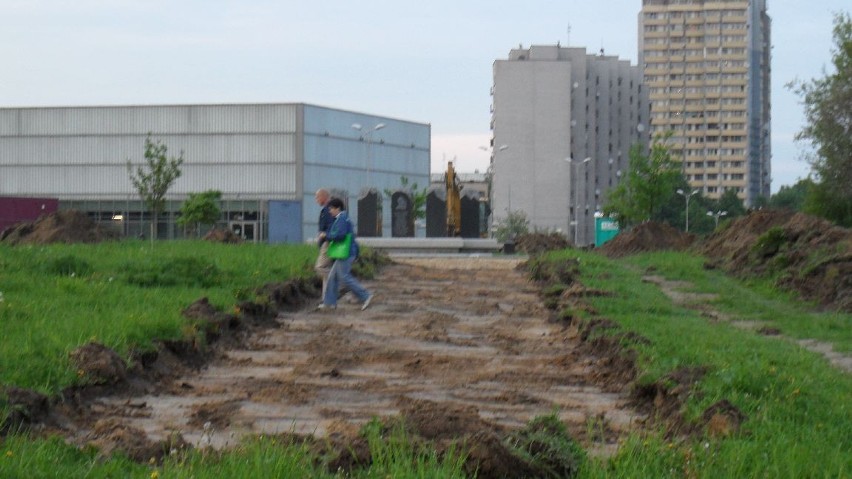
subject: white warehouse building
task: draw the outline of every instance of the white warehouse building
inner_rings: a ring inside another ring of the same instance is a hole
[[[492,132],[492,201],[493,223],[499,223],[511,212],[523,212],[534,228],[561,232],[577,244],[584,245],[594,243],[595,215],[602,207],[608,190],[617,185],[629,164],[629,150],[635,143],[647,147],[649,106],[647,92],[642,89],[642,69],[614,56],[587,54],[586,49],[543,45],[510,50],[508,59],[494,61]]]
[[[182,174],[168,192],[166,212],[159,217],[158,228],[160,238],[182,238],[182,231],[174,224],[181,205],[190,193],[218,190],[222,193],[220,226],[227,226],[248,241],[303,242],[316,237],[318,210],[313,193],[319,188],[327,188],[347,201],[353,221],[358,218],[358,198],[371,187],[378,192],[400,188],[402,176],[420,184],[429,182],[431,127],[426,124],[306,104],[245,104],[0,108],[0,197],[47,197],[59,199],[59,209],[78,209],[100,222],[111,222],[129,237],[148,233],[151,219],[129,179],[128,159],[134,167],[144,164],[144,143],[147,136],[166,145],[170,157],[183,154]],[[383,211],[383,224],[390,225],[390,211]]]

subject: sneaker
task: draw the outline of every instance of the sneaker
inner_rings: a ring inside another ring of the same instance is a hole
[[[374,297],[374,294],[370,294],[367,299],[363,302],[363,304],[361,308],[362,311],[367,309],[369,306],[371,302]]]
[[[327,311],[334,310],[336,309],[336,305],[329,305],[322,303],[317,306],[316,310],[319,311]]]

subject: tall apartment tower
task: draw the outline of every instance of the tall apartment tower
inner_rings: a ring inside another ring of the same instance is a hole
[[[692,188],[701,189],[707,197],[718,198],[728,189],[734,189],[747,206],[752,206],[758,197],[770,195],[770,20],[766,12],[766,0],[644,0],[639,19],[639,61],[651,101],[651,134],[672,133],[670,141],[675,159],[682,162],[682,169]]]
[[[587,54],[586,49],[545,45],[510,50],[508,60],[495,60],[491,127],[493,152],[491,160],[492,180],[491,196],[492,226],[504,220],[509,212],[524,212],[534,228],[561,232],[576,243],[585,245],[594,242],[595,213],[602,208],[608,190],[616,185],[629,164],[629,149],[635,144],[647,145],[649,111],[640,68],[614,56]]]

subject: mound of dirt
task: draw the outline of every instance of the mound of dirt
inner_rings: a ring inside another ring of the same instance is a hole
[[[628,231],[620,233],[614,238],[603,245],[599,250],[611,258],[618,258],[644,252],[663,250],[684,250],[690,247],[695,240],[695,236],[678,230],[665,223],[647,222],[639,225]]]
[[[537,254],[547,251],[564,249],[569,247],[569,243],[563,234],[555,233],[529,233],[521,235],[516,239],[515,244],[518,251],[524,252],[530,254]]]
[[[11,245],[24,244],[77,243],[94,243],[118,239],[120,235],[115,229],[98,224],[83,213],[76,210],[63,210],[43,216],[33,222],[20,223],[3,231],[0,235],[0,241]]]
[[[213,229],[204,236],[203,240],[223,243],[234,244],[238,244],[244,241],[232,231],[228,229]]]
[[[714,264],[737,276],[757,276],[778,274],[778,285],[797,291],[806,299],[814,300],[828,309],[852,311],[852,230],[836,226],[829,222],[806,214],[775,210],[760,210],[735,220],[726,228],[711,235],[699,247],[699,251],[710,259]]]

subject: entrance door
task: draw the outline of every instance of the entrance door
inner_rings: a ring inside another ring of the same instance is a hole
[[[302,207],[300,202],[296,201],[269,200],[269,243],[300,243],[303,241],[302,234]]]
[[[257,241],[256,233],[257,229],[257,222],[249,221],[230,221],[230,227],[233,233],[245,241],[253,242]]]

